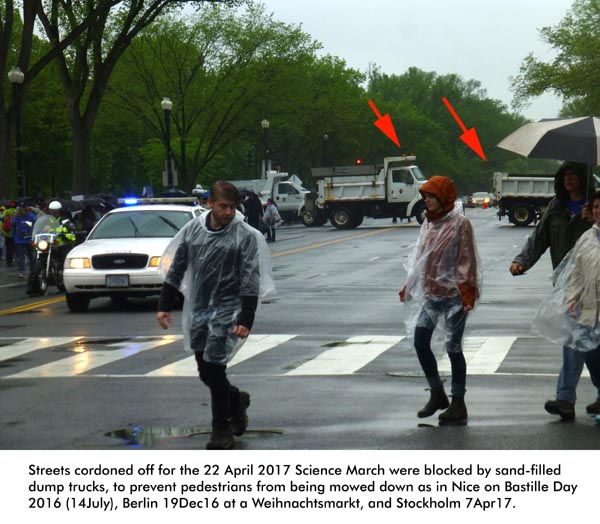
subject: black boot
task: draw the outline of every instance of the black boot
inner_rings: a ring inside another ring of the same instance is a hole
[[[468,417],[467,409],[463,397],[452,396],[452,400],[449,408],[438,416],[440,425],[449,424],[465,424]]]
[[[228,450],[233,448],[234,444],[233,434],[231,424],[223,426],[213,426],[211,436],[209,441],[206,446],[206,449],[211,450]]]
[[[239,393],[239,405],[233,414],[232,419],[232,427],[233,435],[240,436],[244,434],[247,428],[248,424],[248,418],[246,410],[250,404],[250,396],[247,392],[241,391]]]
[[[428,417],[434,414],[437,410],[446,408],[449,406],[449,402],[446,394],[445,394],[443,386],[439,386],[430,389],[430,398],[424,408],[417,412],[417,416],[420,418]]]

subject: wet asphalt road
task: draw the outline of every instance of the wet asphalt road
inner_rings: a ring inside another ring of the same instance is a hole
[[[417,224],[367,220],[357,230],[339,231],[329,226],[309,229],[297,225],[280,228],[277,242],[270,245],[278,292],[262,305],[249,341],[229,371],[231,381],[252,394],[250,431],[238,440],[237,449],[599,449],[600,427],[583,407],[596,397],[588,376],[581,379],[576,421],[564,423],[542,410],[545,399],[552,398],[560,363],[560,347],[531,334],[531,320],[540,300],[549,293],[551,268],[548,255],[526,276],[513,278],[507,268],[532,228],[519,229],[497,219],[494,210],[466,210],[474,227],[484,271],[484,291],[481,303],[466,322],[465,349],[468,358],[467,403],[470,423],[462,427],[438,427],[436,417],[420,420],[414,415],[427,399],[426,385],[405,330],[397,294],[405,279],[404,263],[418,234]],[[186,357],[180,339],[161,339],[165,334],[154,321],[156,299],[134,300],[118,306],[105,299],[94,300],[87,314],[70,314],[60,295],[53,291],[42,300],[24,298],[24,285],[17,282],[15,269],[0,268],[3,313],[25,305],[22,311],[0,315],[0,449],[123,449],[132,443],[126,440],[135,433],[137,446],[152,449],[203,449],[210,424],[207,390],[195,379],[193,367],[180,365]],[[175,326],[166,335],[180,335],[176,314]],[[447,361],[438,343],[436,351],[441,363]],[[29,350],[17,351],[18,345],[30,344]],[[79,341],[54,337],[83,337]]]

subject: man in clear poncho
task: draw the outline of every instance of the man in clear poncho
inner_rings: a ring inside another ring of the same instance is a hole
[[[584,365],[588,367],[592,382],[597,390],[597,399],[586,407],[587,414],[600,414],[600,214],[600,191],[592,197],[592,216],[595,224],[581,236],[571,251],[567,254],[554,273],[555,283],[552,295],[543,302],[538,309],[533,326],[534,330],[553,341],[563,343],[563,363],[557,383],[556,400],[546,402],[546,408],[550,413],[559,415],[564,419],[572,419],[575,415],[576,390]]]
[[[419,188],[427,208],[427,219],[422,225],[418,242],[409,261],[407,282],[400,294],[400,299],[404,304],[406,325],[410,333],[414,332],[414,343],[418,358],[430,388],[430,398],[425,407],[416,414],[420,418],[431,416],[438,410],[445,409],[439,416],[440,424],[465,423],[468,415],[464,400],[466,389],[466,363],[462,350],[462,340],[468,312],[472,310],[480,294],[482,280],[479,259],[470,222],[454,205],[457,193],[452,181],[448,177],[434,176]],[[446,349],[451,363],[452,377],[452,404],[448,401],[438,370],[436,359],[431,349],[431,340],[440,316],[445,325]]]
[[[240,198],[237,188],[228,182],[220,181],[213,184],[209,201],[210,211],[191,221],[178,232],[165,251],[162,263],[165,280],[158,307],[157,320],[165,330],[171,322],[170,313],[179,289],[184,295],[182,322],[186,348],[194,351],[200,378],[211,389],[212,433],[206,449],[231,449],[234,444],[233,435],[240,436],[246,431],[248,422],[246,411],[250,403],[250,395],[238,389],[227,380],[226,367],[234,353],[248,336],[253,324],[259,298],[274,290],[271,272],[270,256],[263,235],[243,221],[243,215],[236,210]]]

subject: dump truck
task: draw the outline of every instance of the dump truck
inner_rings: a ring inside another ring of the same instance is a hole
[[[493,191],[498,204],[498,216],[500,221],[503,216],[508,216],[509,222],[517,226],[526,226],[539,219],[555,194],[554,185],[554,175],[544,174],[510,174],[496,171],[493,175]]]
[[[263,205],[266,206],[267,198],[272,198],[278,209],[280,215],[284,221],[295,221],[299,219],[304,208],[305,200],[305,195],[309,193],[309,190],[302,186],[302,181],[296,176],[283,172],[271,171],[266,174],[266,178],[262,179],[242,180],[229,180],[239,189],[252,191],[258,195]]]
[[[369,165],[326,167],[312,168],[311,173],[317,184],[317,191],[305,195],[305,206],[302,216],[303,223],[308,227],[322,225],[328,220],[338,229],[349,229],[358,227],[365,217],[378,218],[406,218],[415,217],[420,224],[424,221],[425,206],[418,189],[428,180],[414,163],[416,156],[385,157],[383,165]]]

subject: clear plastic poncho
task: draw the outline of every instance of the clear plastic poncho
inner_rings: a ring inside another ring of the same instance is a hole
[[[243,221],[244,216],[238,211],[229,225],[218,231],[209,230],[206,223],[209,212],[204,213],[186,224],[169,243],[161,259],[161,271],[165,281],[179,290],[184,296],[182,319],[185,346],[186,350],[203,349],[205,362],[226,365],[246,340],[231,334],[241,310],[241,296],[258,296],[259,300],[275,290],[272,274],[270,255],[265,239],[261,233]]]
[[[532,325],[532,331],[564,346],[581,351],[591,351],[600,346],[599,308],[600,304],[600,228],[595,224],[591,229],[585,232],[561,262],[553,274],[554,288],[550,296],[540,304]]]
[[[483,282],[480,259],[475,242],[471,224],[460,209],[455,208],[447,214],[435,220],[425,220],[421,227],[419,237],[406,265],[407,276],[405,297],[403,304],[405,325],[409,336],[413,336],[416,327],[431,327],[423,321],[429,319],[441,320],[437,325],[440,330],[445,331],[444,315],[439,313],[444,310],[446,315],[452,316],[463,310],[462,293],[470,294],[475,301],[480,298]],[[449,333],[445,333],[445,340],[449,341]]]

